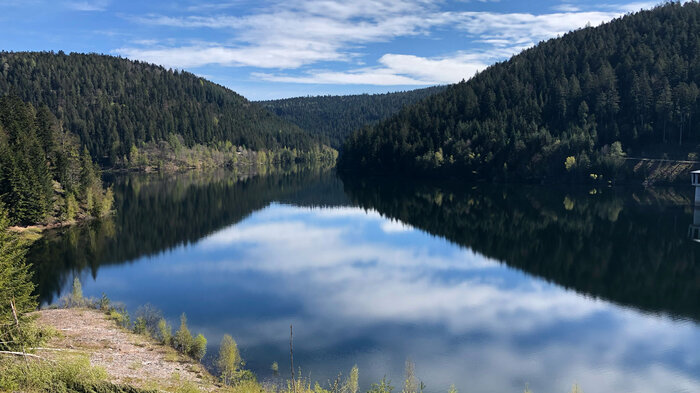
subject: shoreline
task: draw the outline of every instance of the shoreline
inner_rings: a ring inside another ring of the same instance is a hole
[[[86,308],[70,308],[68,309],[43,309],[33,313],[39,326],[53,330],[57,333],[46,343],[44,348],[37,349],[36,354],[51,361],[58,361],[67,354],[87,356],[91,366],[103,369],[106,373],[106,380],[114,385],[131,386],[140,389],[162,391],[177,391],[185,385],[201,391],[212,392],[222,387],[217,380],[202,364],[151,338],[137,334],[121,327],[103,311]]]

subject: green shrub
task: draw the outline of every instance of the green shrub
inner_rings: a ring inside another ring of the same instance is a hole
[[[114,195],[111,187],[106,190],[101,202],[98,213],[100,217],[108,214],[111,212],[114,201]]]
[[[171,327],[163,317],[158,322],[157,329],[157,333],[155,337],[164,345],[170,345],[172,340],[172,331]]]
[[[84,298],[82,290],[82,285],[78,277],[76,276],[73,281],[71,293],[60,300],[60,306],[64,308],[79,308],[89,306],[89,301]]]
[[[111,309],[111,305],[110,304],[111,302],[109,298],[103,293],[101,298],[100,299],[97,304],[97,307],[101,310],[107,312]]]
[[[133,332],[137,334],[144,335],[148,336],[148,332],[145,319],[142,317],[137,317],[135,321],[134,320]]]
[[[185,354],[189,354],[191,349],[193,345],[194,340],[187,326],[187,319],[184,313],[181,316],[181,323],[180,327],[177,331],[173,339],[173,347],[181,353]]]
[[[222,380],[225,385],[230,385],[237,380],[240,369],[243,365],[243,361],[235,341],[230,335],[225,334],[220,345],[219,352],[216,363],[218,369]]]
[[[198,334],[193,340],[193,344],[189,352],[189,355],[196,360],[200,362],[206,353],[207,345],[207,340],[202,334]]]
[[[113,320],[121,327],[129,330],[131,326],[131,322],[129,314],[124,305],[119,304],[113,306],[110,310],[108,315],[109,319]]]
[[[69,193],[66,198],[65,202],[65,206],[64,221],[73,221],[76,217],[79,207],[78,203],[73,193]]]
[[[158,325],[159,321],[163,318],[162,312],[151,304],[147,304],[138,308],[135,314],[136,320],[143,324],[140,334],[149,335],[147,336],[157,337],[159,333]]]
[[[101,368],[91,366],[87,356],[70,356],[55,362],[38,361],[26,362],[15,359],[0,358],[0,391],[32,391],[65,392],[74,387],[98,384],[104,382],[107,377],[106,372]]]
[[[357,365],[354,365],[350,372],[348,377],[344,384],[343,389],[343,393],[357,393],[359,389],[359,369]]]
[[[392,393],[393,389],[395,388],[391,385],[391,381],[386,379],[386,377],[385,377],[378,383],[373,383],[368,393]]]

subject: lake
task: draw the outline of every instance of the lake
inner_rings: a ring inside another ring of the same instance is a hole
[[[406,359],[413,361],[427,392],[445,392],[452,383],[461,392],[521,392],[527,384],[534,392],[567,392],[575,382],[588,392],[700,392],[700,244],[691,239],[694,217],[691,187],[661,188],[510,186],[485,184],[421,183],[413,179],[338,177],[333,171],[311,170],[248,177],[225,171],[119,176],[111,179],[116,197],[116,215],[47,234],[30,250],[29,259],[34,264],[41,301],[47,305],[69,291],[74,276],[81,278],[85,296],[100,297],[102,293],[125,304],[132,313],[147,302],[162,310],[175,329],[181,313],[186,312],[192,332],[202,332],[209,340],[209,362],[225,332],[236,338],[247,366],[263,380],[272,379],[271,363],[278,362],[282,376],[289,376],[289,325],[294,325],[294,361],[305,377],[325,383],[358,364],[363,389],[385,376],[400,390]]]

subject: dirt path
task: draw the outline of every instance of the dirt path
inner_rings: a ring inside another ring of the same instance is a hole
[[[87,354],[92,365],[104,368],[109,375],[112,383],[127,384],[150,389],[162,389],[180,386],[185,381],[195,384],[199,388],[205,390],[214,390],[213,377],[199,364],[179,354],[173,349],[159,344],[145,337],[132,333],[120,328],[103,313],[97,310],[77,309],[57,309],[38,311],[38,324],[54,327],[60,334],[48,343],[46,347],[61,349],[62,351],[45,350],[40,352],[42,356],[50,357],[73,351]]]

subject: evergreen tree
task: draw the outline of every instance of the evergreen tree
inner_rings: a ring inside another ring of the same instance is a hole
[[[92,156],[105,165],[115,165],[124,156],[128,156],[132,146],[138,147],[145,143],[167,141],[171,135],[177,135],[188,148],[196,144],[208,145],[227,141],[237,146],[246,146],[252,150],[278,150],[286,147],[307,152],[319,144],[318,140],[302,130],[232,91],[188,72],[180,72],[154,65],[106,55],[53,52],[0,52],[0,96],[12,93],[38,108],[38,122],[41,133],[50,134],[52,129],[64,128],[77,136],[81,145],[86,147]],[[51,150],[55,141],[44,137],[42,146],[43,150]],[[57,117],[56,121],[44,110],[43,105]]]
[[[388,119],[356,131],[345,141],[339,163],[340,169],[454,176],[471,179],[511,179],[526,180],[559,178],[576,179],[601,178],[612,179],[620,175],[623,160],[611,159],[610,150],[613,143],[619,143],[627,154],[661,158],[666,153],[683,160],[691,153],[696,153],[700,135],[693,127],[692,117],[700,110],[697,87],[700,79],[700,66],[700,4],[670,2],[651,10],[628,15],[598,27],[588,27],[542,43],[515,56],[508,61],[496,64],[466,81],[456,84],[403,109]],[[578,165],[567,169],[563,164],[568,156],[575,158]]]
[[[329,143],[332,148],[340,148],[347,137],[354,131],[364,126],[372,125],[397,113],[405,106],[414,104],[431,95],[445,90],[446,86],[437,86],[428,88],[402,92],[368,95],[370,94],[335,96],[301,97],[258,102],[264,107],[270,110],[281,118],[297,125],[303,129]]]
[[[63,219],[70,221],[78,216],[80,208],[76,203],[75,195],[79,195],[83,208],[82,215],[101,216],[110,210],[113,197],[110,191],[104,191],[98,170],[94,164],[89,153],[84,149],[82,156],[78,155],[79,147],[76,137],[60,128],[55,117],[44,106],[37,111],[31,105],[23,102],[15,96],[0,97],[0,201],[4,202],[9,212],[9,217],[11,225],[24,225],[41,224]]]
[[[0,349],[11,350],[20,346],[22,337],[21,325],[26,319],[25,314],[35,310],[37,306],[36,297],[33,293],[34,288],[29,267],[25,262],[25,248],[16,237],[7,230],[10,221],[4,208],[0,203]]]

